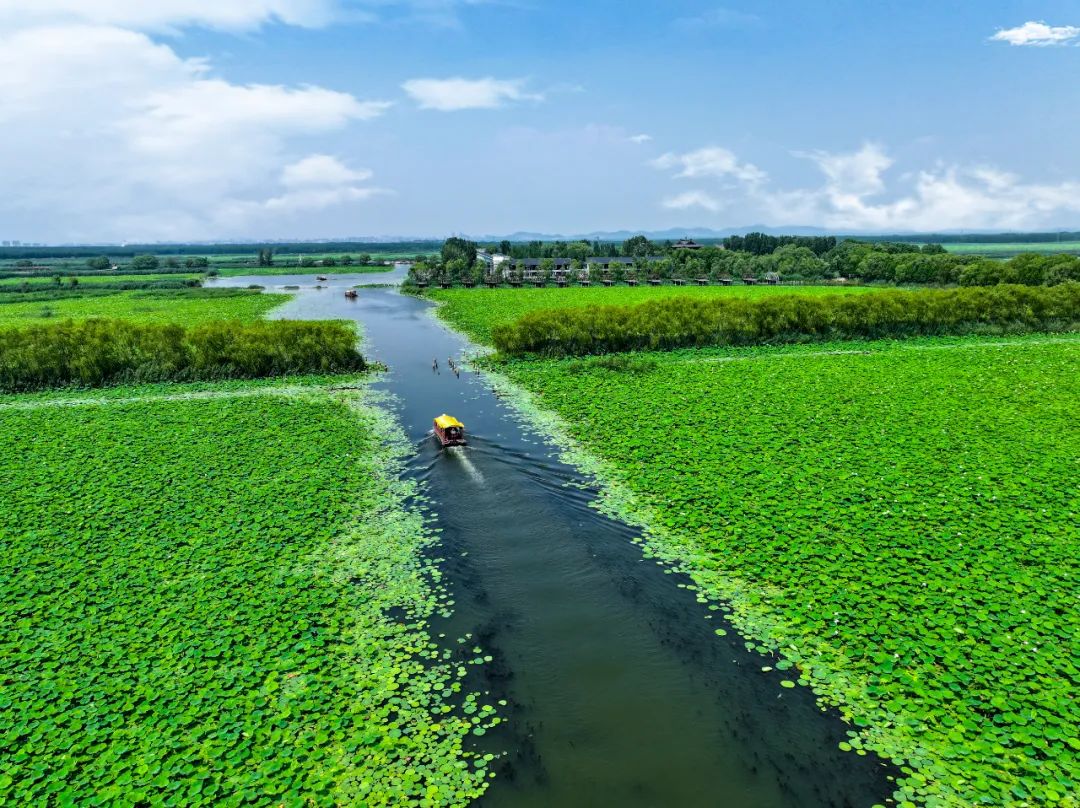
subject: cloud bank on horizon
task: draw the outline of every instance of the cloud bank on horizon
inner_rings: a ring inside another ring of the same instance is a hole
[[[898,70],[877,56],[873,42],[857,54],[876,83],[863,83],[851,69],[813,75],[824,45],[795,26],[781,31],[759,12],[708,5],[668,18],[662,8],[621,16],[605,53],[590,58],[579,46],[595,42],[581,8],[558,1],[532,6],[474,0],[192,0],[0,0],[0,121],[6,132],[0,155],[0,239],[76,241],[439,235],[449,232],[558,231],[764,224],[879,232],[969,229],[1047,229],[1080,224],[1080,165],[1068,89],[1057,88],[1060,114],[1049,128],[1025,129],[1020,116],[998,118],[999,138],[968,108],[918,117],[902,101],[913,87],[929,93],[950,76],[943,61]],[[1004,28],[985,17],[968,53],[940,56],[964,82],[985,75],[1003,109],[1027,101],[1026,91],[1080,56],[1080,27],[1035,21]],[[856,23],[869,35],[896,21],[867,11]],[[895,87],[894,110],[877,101],[885,86]],[[829,105],[814,103],[825,76]],[[709,75],[730,77],[713,89]],[[992,78],[980,59],[996,65]],[[638,40],[652,49],[625,47]]]

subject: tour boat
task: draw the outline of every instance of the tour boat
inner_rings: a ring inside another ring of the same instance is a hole
[[[324,275],[317,275],[315,280],[322,281],[327,281],[328,277]]]
[[[349,299],[357,299],[358,295],[357,291],[353,289],[349,289],[344,292],[345,297]]]
[[[449,446],[462,446],[466,445],[464,433],[464,425],[455,418],[449,415],[444,414],[434,419],[434,431],[436,436],[444,447]]]

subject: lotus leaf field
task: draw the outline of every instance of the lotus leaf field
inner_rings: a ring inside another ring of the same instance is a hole
[[[901,806],[1080,805],[1080,612],[1077,578],[1080,568],[1080,334],[1009,337],[972,337],[734,349],[697,349],[597,359],[483,361],[517,407],[563,442],[569,460],[596,475],[603,491],[600,508],[644,526],[647,553],[689,572],[702,602],[724,611],[750,647],[764,653],[762,668],[791,671],[783,686],[811,686],[824,706],[836,706],[852,725],[844,750],[879,752],[902,766],[896,799]],[[499,318],[486,305],[440,292],[452,304],[439,311],[483,339]],[[500,311],[521,310],[526,304],[506,303]]]
[[[465,661],[433,647],[426,626],[429,617],[448,606],[434,567],[420,560],[430,539],[422,514],[406,503],[416,490],[397,476],[404,437],[359,380],[337,380],[149,386],[67,394],[43,393],[0,398],[0,612],[3,673],[0,677],[0,803],[10,805],[460,805],[485,789],[485,761],[464,750],[464,739],[498,722],[493,708],[462,689]]]

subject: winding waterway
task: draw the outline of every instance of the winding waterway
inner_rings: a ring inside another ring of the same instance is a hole
[[[724,625],[683,587],[689,580],[642,557],[633,528],[606,518],[588,506],[593,494],[580,487],[580,474],[558,461],[556,448],[529,432],[479,375],[448,368],[447,357],[459,358],[473,346],[429,316],[430,303],[384,288],[361,288],[358,301],[346,300],[342,290],[357,283],[394,283],[404,272],[399,266],[392,274],[335,276],[323,283],[310,276],[223,278],[210,285],[301,287],[276,316],[294,319],[354,319],[364,326],[366,353],[390,366],[379,385],[394,395],[398,418],[416,447],[407,472],[424,482],[442,539],[439,554],[455,604],[453,617],[432,627],[452,639],[469,633],[494,659],[483,680],[469,683],[509,702],[503,732],[483,738],[486,751],[507,750],[482,805],[497,808],[613,806],[714,806],[728,808],[867,806],[887,801],[893,770],[871,755],[860,757],[837,749],[846,728],[835,715],[821,712],[806,688],[780,689],[779,674],[761,672],[767,660],[748,651],[733,630],[721,638],[714,631]],[[431,435],[431,419],[445,411],[467,423],[469,447],[442,450]]]

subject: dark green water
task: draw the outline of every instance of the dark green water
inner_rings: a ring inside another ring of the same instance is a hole
[[[590,509],[591,493],[566,484],[581,482],[575,471],[557,462],[554,447],[531,435],[477,375],[449,372],[447,357],[460,357],[469,343],[428,316],[429,304],[387,289],[364,289],[355,303],[343,298],[344,282],[327,290],[304,289],[277,315],[290,318],[351,318],[364,324],[366,352],[392,368],[381,385],[397,397],[397,415],[417,447],[408,472],[424,482],[443,534],[439,553],[455,602],[455,616],[432,627],[452,638],[470,633],[496,660],[474,685],[510,702],[504,731],[484,737],[486,751],[508,751],[482,804],[492,808],[546,806],[721,806],[735,808],[862,806],[884,803],[891,791],[890,768],[872,756],[860,757],[837,749],[846,728],[835,716],[821,712],[806,689],[780,689],[779,674],[760,672],[771,661],[747,652],[734,632],[719,638],[713,631],[723,625],[678,584],[688,580],[642,558],[633,530]],[[446,411],[466,422],[471,444],[465,449],[442,450],[430,433],[432,417]],[[267,288],[297,280],[266,277]],[[242,286],[259,280],[228,279]],[[431,371],[436,356],[442,370]]]

